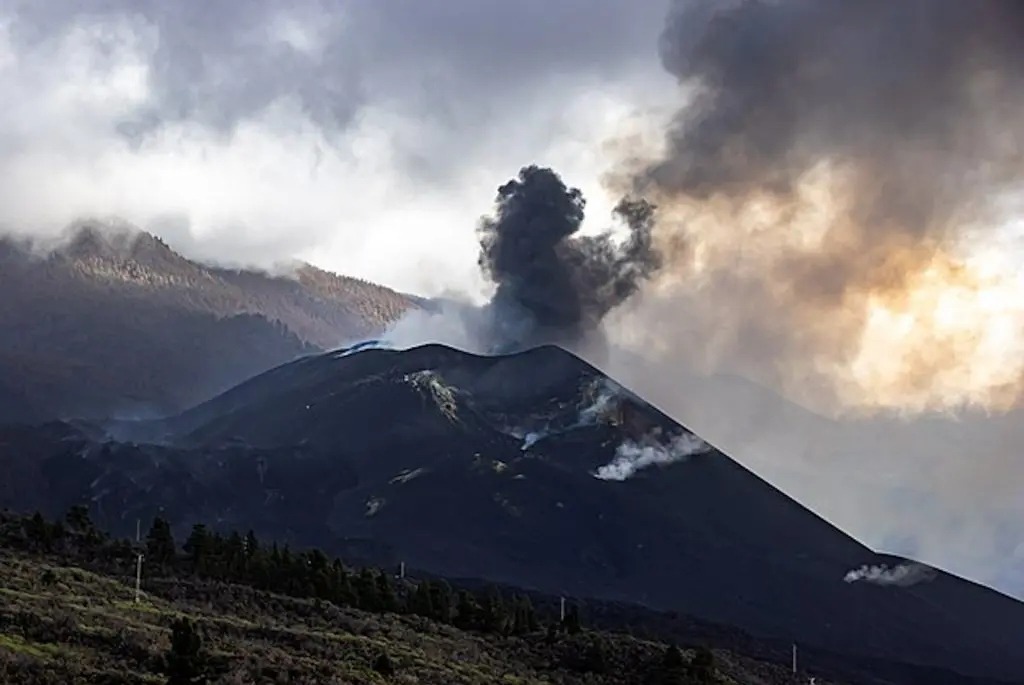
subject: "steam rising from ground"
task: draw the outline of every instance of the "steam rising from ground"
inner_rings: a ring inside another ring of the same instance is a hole
[[[553,435],[563,434],[577,429],[595,425],[606,418],[617,409],[621,399],[630,395],[626,390],[613,381],[606,378],[584,389],[584,396],[590,395],[591,399],[578,408],[575,418],[567,423],[554,423],[550,421],[542,427],[527,431],[521,435],[523,439],[522,450],[526,451],[541,441]]]
[[[692,456],[710,451],[710,446],[700,438],[690,433],[682,433],[671,438],[666,444],[660,442],[655,438],[641,442],[627,441],[617,448],[615,457],[610,463],[600,467],[595,474],[598,479],[617,481],[625,481],[641,470],[655,465],[664,466],[683,461]]]
[[[858,569],[849,571],[843,579],[848,583],[864,582],[884,586],[908,587],[933,580],[937,577],[937,572],[932,568],[923,564],[909,563],[895,566],[891,568],[883,565],[863,566]]]

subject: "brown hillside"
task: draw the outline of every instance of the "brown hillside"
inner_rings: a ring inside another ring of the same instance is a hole
[[[129,229],[81,223],[63,246],[42,256],[27,243],[0,240],[0,418],[35,419],[78,414],[91,416],[112,412],[165,413],[183,409],[260,372],[304,354],[341,345],[350,340],[375,335],[414,303],[404,295],[374,284],[325,272],[305,264],[288,276],[213,267],[185,259],[157,237]]]

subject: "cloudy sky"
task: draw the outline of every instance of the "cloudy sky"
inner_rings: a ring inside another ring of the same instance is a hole
[[[52,236],[80,216],[118,216],[155,232],[188,255],[224,262],[267,266],[296,256],[325,267],[423,294],[480,291],[474,224],[490,208],[496,188],[528,163],[551,165],[588,197],[588,226],[602,228],[614,202],[603,194],[601,180],[625,134],[643,132],[682,96],[659,62],[658,43],[669,0],[333,0],[221,0],[166,2],[139,0],[0,0],[0,227],[6,231]],[[684,385],[679,349],[705,343],[702,331],[659,338],[659,324],[684,317],[679,301],[654,303],[645,316],[620,321],[621,330],[636,331],[635,357],[613,359],[614,372],[746,464],[869,544],[916,555],[956,572],[1024,595],[1024,502],[1016,486],[1024,476],[1020,418],[927,422],[823,423],[728,375],[695,391]]]
[[[18,2],[0,1],[0,92],[8,104],[0,115],[0,220],[10,229],[48,234],[82,214],[118,215],[162,233],[180,250],[215,259],[264,264],[289,255],[421,293],[476,280],[474,223],[489,208],[497,186],[527,163],[551,164],[590,193],[595,218],[609,216],[596,183],[602,167],[602,143],[630,113],[672,91],[657,62],[657,37],[666,10],[663,0],[543,1],[454,0],[438,3],[397,0],[152,2],[137,0]]]

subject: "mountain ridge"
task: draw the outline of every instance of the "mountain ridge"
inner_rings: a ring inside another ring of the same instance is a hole
[[[94,418],[117,413],[171,415],[280,363],[369,335],[376,335],[410,308],[419,306],[413,299],[381,286],[336,275],[304,264],[287,276],[207,265],[184,258],[159,238],[124,224],[83,221],[70,227],[61,242],[49,245],[12,237],[0,238],[0,285],[5,295],[0,305],[0,376],[6,380],[0,391],[0,420],[39,420],[86,415]]]

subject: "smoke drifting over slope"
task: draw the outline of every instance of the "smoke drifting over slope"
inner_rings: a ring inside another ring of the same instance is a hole
[[[686,301],[688,330],[657,331],[679,346],[702,350],[705,364],[738,368],[810,400],[861,410],[893,409],[914,411],[962,407],[1007,408],[1019,399],[1024,362],[1024,280],[995,258],[995,241],[1017,241],[1007,219],[1024,176],[1023,5],[1015,0],[797,0],[737,2],[675,0],[661,40],[662,65],[690,92],[656,151],[630,148],[630,160],[607,179],[614,190],[640,193],[658,205],[656,245],[667,264],[656,288],[645,293],[648,303]]]
[[[490,346],[503,350],[548,343],[571,345],[594,333],[609,311],[624,302],[659,265],[658,255],[651,249],[653,207],[645,201],[622,200],[614,212],[628,226],[628,238],[618,243],[609,231],[595,235],[578,235],[584,219],[585,201],[579,189],[569,188],[553,170],[531,166],[523,168],[517,177],[498,188],[495,215],[482,219],[479,229],[481,243],[480,268],[498,287],[487,309]]]

